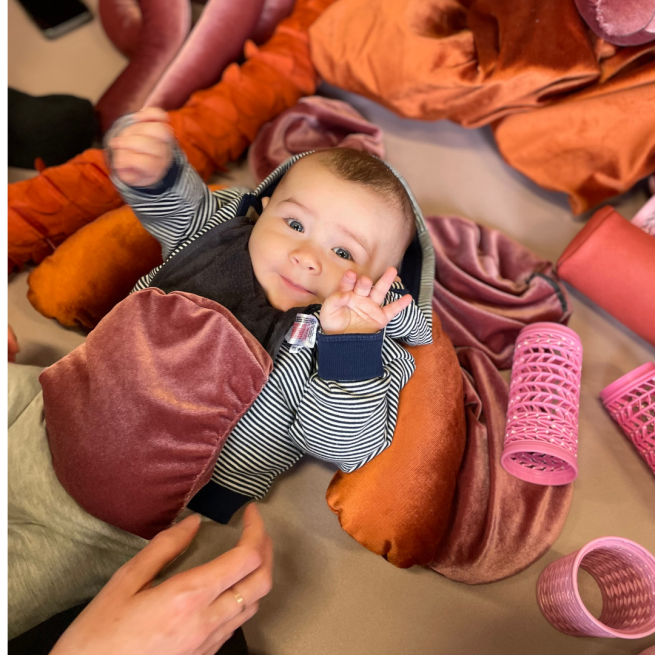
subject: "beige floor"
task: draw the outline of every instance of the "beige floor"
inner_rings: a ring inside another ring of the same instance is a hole
[[[655,643],[655,636],[637,642],[571,638],[558,633],[542,618],[535,601],[535,583],[544,565],[599,536],[617,535],[633,539],[655,552],[655,479],[603,410],[597,397],[601,388],[635,366],[655,358],[655,349],[574,291],[572,327],[581,335],[585,347],[580,425],[580,468],[572,508],[563,532],[549,553],[523,573],[500,583],[478,587],[456,584],[424,569],[398,570],[364,549],[343,532],[323,499],[333,468],[310,459],[282,478],[261,507],[276,548],[275,588],[245,631],[255,653],[271,655],[453,655],[463,653],[552,655],[638,653]],[[425,123],[401,120],[370,102],[326,88],[326,92],[345,97],[385,130],[389,161],[407,177],[426,214],[454,212],[503,230],[541,255],[555,260],[583,223],[572,217],[563,195],[544,191],[505,165],[495,149],[488,130],[467,131],[448,123]],[[70,93],[97,100],[125,63],[112,47],[96,21],[54,42],[47,42],[26,18],[16,0],[9,0],[9,85],[33,94]],[[35,312],[26,299],[25,272],[13,277],[9,285],[9,317],[22,345],[19,363],[48,365],[82,342],[83,334],[65,329]],[[223,551],[238,535],[238,522],[226,527],[204,525],[198,546],[186,556],[184,567]],[[637,192],[620,199],[618,208],[629,218],[646,198]],[[581,584],[592,603],[597,601],[597,592],[586,578]],[[241,164],[229,177],[248,181],[249,173]],[[30,175],[27,171],[10,170],[10,182]],[[86,1],[95,9],[98,0]]]

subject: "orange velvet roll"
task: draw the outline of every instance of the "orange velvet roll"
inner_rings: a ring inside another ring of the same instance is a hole
[[[127,296],[140,277],[148,273],[162,262],[160,243],[144,229],[129,206],[123,206],[104,215],[76,232],[37,268],[33,270],[28,279],[28,298],[37,311],[49,318],[55,318],[63,325],[92,329],[119,302]],[[224,188],[220,185],[210,185],[211,190]]]
[[[338,516],[342,528],[369,550],[384,557],[394,565],[403,568],[418,564],[427,565],[433,560],[443,534],[447,526],[458,473],[464,451],[466,436],[462,373],[451,341],[442,330],[438,317],[433,313],[433,344],[407,348],[416,361],[416,370],[401,392],[398,418],[392,443],[387,449],[359,469],[351,473],[338,472],[333,478],[326,494],[328,504]]]
[[[633,225],[609,206],[599,210],[569,245],[558,261],[557,270],[560,276],[649,342],[655,346],[655,238]]]
[[[499,150],[508,163],[541,186],[568,194],[573,212],[578,214],[596,206],[609,198],[628,190],[637,182],[655,171],[655,63],[651,60],[655,45],[642,47],[639,58],[623,49],[621,62],[614,61],[615,67],[631,64],[634,68],[543,108],[506,117],[493,129]],[[605,64],[605,75],[614,75],[609,62]]]

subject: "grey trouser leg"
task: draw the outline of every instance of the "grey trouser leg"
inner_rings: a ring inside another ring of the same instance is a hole
[[[9,638],[14,637],[51,616],[94,596],[118,568],[137,553],[147,542],[141,538],[109,525],[89,515],[64,490],[53,471],[44,422],[43,398],[38,379],[40,368],[9,364],[8,376],[9,408],[8,457],[8,590]]]

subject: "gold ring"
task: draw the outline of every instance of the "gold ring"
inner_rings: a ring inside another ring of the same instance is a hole
[[[246,604],[244,599],[239,592],[233,589],[232,589],[234,597],[241,611],[242,612],[246,610]]]

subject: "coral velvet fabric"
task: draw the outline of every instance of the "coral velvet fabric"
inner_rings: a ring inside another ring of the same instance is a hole
[[[46,422],[54,470],[63,487],[86,511],[105,522],[148,539],[169,526],[195,493],[208,482],[221,447],[235,424],[254,402],[272,370],[272,359],[255,339],[221,304],[180,291],[167,294],[151,287],[133,294],[114,308],[80,346],[41,374]]]
[[[655,113],[651,109],[655,100],[655,43],[623,49],[600,40],[586,26],[571,0],[338,0],[310,28],[312,60],[322,78],[333,85],[364,95],[407,117],[429,120],[448,119],[470,128],[500,122],[494,133],[500,150],[508,163],[542,186],[567,193],[576,214],[626,190],[655,170]]]
[[[236,160],[254,139],[260,127],[297,102],[299,98],[314,93],[318,79],[309,57],[309,46],[306,33],[309,26],[332,0],[297,0],[293,14],[279,24],[272,38],[261,49],[247,41],[245,49],[246,62],[242,65],[232,64],[226,69],[220,82],[212,88],[195,93],[182,109],[168,112],[177,138],[188,159],[204,179],[229,161]],[[28,261],[41,262],[59,244],[81,227],[103,214],[122,205],[122,200],[110,180],[102,151],[92,148],[62,166],[47,169],[34,178],[8,185],[8,261],[10,271]]]
[[[433,313],[433,344],[407,348],[416,360],[416,371],[401,392],[398,418],[392,444],[370,462],[352,473],[338,472],[329,485],[326,496],[328,504],[338,516],[342,527],[360,543],[398,567],[409,567],[415,564],[427,565],[434,559],[438,545],[447,526],[457,478],[466,440],[462,376],[452,343],[443,331],[438,317]]]
[[[646,340],[655,346],[655,238],[632,224],[609,206],[599,210],[571,242],[556,264],[559,275]]]

